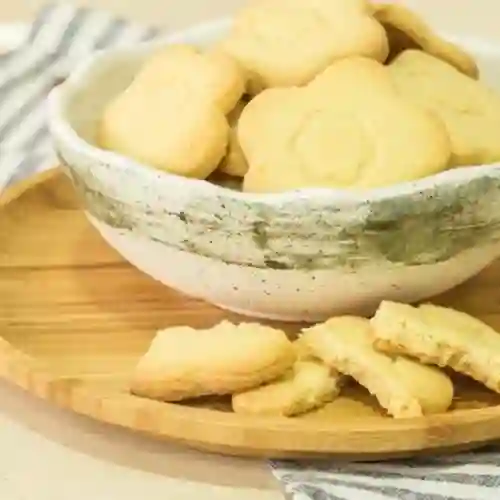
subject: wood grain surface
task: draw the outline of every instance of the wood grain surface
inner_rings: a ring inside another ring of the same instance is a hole
[[[102,421],[184,443],[200,449],[235,455],[274,457],[337,456],[341,458],[370,460],[475,447],[500,437],[500,396],[463,378],[455,379],[457,394],[452,412],[420,419],[394,420],[383,415],[374,399],[358,387],[348,388],[341,397],[324,408],[300,418],[291,419],[234,415],[226,400],[209,398],[178,405],[161,403],[131,396],[127,390],[128,374],[158,329],[170,325],[210,326],[224,318],[242,320],[207,304],[181,295],[149,279],[127,263],[101,239],[80,210],[69,181],[56,169],[27,180],[0,198],[0,375],[34,394],[55,404]],[[434,301],[453,306],[473,314],[500,330],[500,267],[498,263],[467,283]],[[299,325],[288,325],[288,331],[293,335]]]

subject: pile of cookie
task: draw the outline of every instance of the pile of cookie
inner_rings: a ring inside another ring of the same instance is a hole
[[[130,157],[147,165],[190,178],[211,179],[216,172],[242,179],[243,191],[267,193],[310,187],[361,189],[392,185],[425,177],[454,167],[494,163],[500,160],[500,96],[479,81],[479,72],[475,60],[461,48],[439,37],[417,14],[400,5],[372,3],[368,0],[255,0],[237,14],[227,36],[204,51],[187,45],[170,45],[147,59],[130,86],[107,105],[100,123],[98,138],[99,146]]]
[[[452,404],[454,393],[453,381],[442,368],[448,368],[472,378],[500,394],[500,334],[480,320],[457,310],[429,304],[414,306],[385,300],[371,319],[352,316],[340,316],[302,330],[298,338],[292,343],[283,331],[254,323],[232,324],[226,320],[209,329],[199,331],[189,327],[174,327],[158,332],[149,349],[139,361],[131,379],[131,392],[136,395],[162,401],[177,402],[209,395],[231,395],[234,413],[293,417],[319,408],[336,399],[347,380],[353,380],[368,390],[391,417],[397,418],[420,417],[425,415],[445,412]]]

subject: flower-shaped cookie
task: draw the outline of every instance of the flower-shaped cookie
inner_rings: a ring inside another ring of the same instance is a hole
[[[335,60],[352,55],[360,55],[370,57],[382,62],[388,57],[388,43],[384,28],[372,16],[374,8],[367,0],[258,0],[238,14],[228,36],[220,46],[235,58],[249,73],[251,80],[250,90],[253,94],[264,88],[306,84]]]
[[[229,127],[225,114],[230,112],[242,96],[245,86],[244,74],[236,62],[223,53],[201,53],[191,46],[173,45],[159,51],[146,61],[129,87],[108,104],[101,120],[98,140],[101,146],[162,170],[190,177],[205,178],[216,169],[225,152],[228,143]]]
[[[304,88],[267,89],[247,105],[239,121],[238,133],[241,145],[250,166],[244,181],[244,191],[259,192],[277,192],[308,187],[367,188],[388,185],[420,178],[443,170],[447,167],[450,156],[450,142],[444,125],[431,113],[399,96],[390,78],[388,69],[374,60],[362,57],[347,58],[332,65]]]
[[[408,100],[427,109],[440,118],[446,127],[451,141],[452,156],[450,166],[460,166],[490,164],[500,161],[500,96],[483,82],[472,79],[458,71],[455,67],[437,58],[418,50],[406,50],[387,66],[390,75],[399,93]]]
[[[479,74],[479,69],[473,58],[462,49],[454,44],[443,39],[434,32],[422,18],[405,6],[393,4],[376,4],[374,17],[386,28],[389,41],[391,60],[406,49],[419,49],[450,64],[463,73],[478,80]]]

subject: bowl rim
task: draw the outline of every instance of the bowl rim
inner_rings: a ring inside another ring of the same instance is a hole
[[[444,186],[461,185],[482,177],[500,177],[500,162],[484,165],[461,166],[419,179],[376,188],[350,190],[345,188],[304,188],[274,193],[252,193],[233,190],[210,182],[206,180],[185,177],[157,169],[120,154],[102,149],[88,142],[78,135],[65,116],[64,110],[76,92],[80,91],[87,85],[96,69],[112,60],[144,56],[157,48],[167,44],[184,43],[195,43],[229,28],[233,18],[224,17],[195,25],[152,40],[138,43],[133,46],[127,45],[116,48],[98,50],[86,56],[75,68],[64,82],[53,89],[48,96],[48,124],[51,135],[67,148],[98,164],[106,163],[119,170],[134,171],[154,182],[165,181],[173,188],[184,189],[189,188],[206,197],[221,197],[238,201],[268,205],[280,204],[313,198],[317,204],[353,204],[415,195]],[[500,45],[491,44],[474,37],[458,37],[453,35],[448,38],[484,53],[500,55]]]

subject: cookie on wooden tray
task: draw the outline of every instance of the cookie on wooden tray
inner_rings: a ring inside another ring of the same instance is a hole
[[[250,166],[244,180],[244,190],[248,192],[279,192],[308,187],[353,188],[372,188],[417,179],[442,171],[448,167],[450,155],[449,137],[442,122],[429,112],[399,95],[391,80],[387,67],[369,58],[354,57],[344,59],[331,65],[308,85],[300,88],[268,89],[257,96],[245,107],[238,124],[239,141]]]
[[[226,152],[230,130],[225,114],[232,110],[244,92],[246,78],[237,63],[225,54],[214,52],[201,53],[195,48],[184,45],[172,45],[154,54],[146,61],[129,87],[106,106],[99,126],[98,141],[103,148],[119,153],[156,168],[183,176],[205,179],[215,170]]]
[[[442,38],[416,13],[404,5],[392,4],[376,4],[374,17],[385,27],[388,37],[390,50],[389,61],[406,49],[419,49],[448,63],[467,76],[477,79],[479,75],[479,70],[476,62],[473,57],[460,47]]]
[[[282,416],[290,417],[308,412],[321,406],[333,400],[340,392],[342,376],[325,365],[319,362],[311,360],[304,360],[295,362],[293,369],[277,381],[248,391],[232,395],[232,406],[235,413]]]
[[[449,308],[424,303],[418,307],[384,300],[371,321],[375,339],[375,347],[383,352],[397,353],[413,357],[425,363],[451,368],[476,380],[496,392],[500,392],[500,334],[481,321],[465,313]]]
[[[283,331],[252,323],[244,323],[237,325],[224,321],[213,327],[202,331],[187,327],[172,327],[159,332],[145,354],[140,360],[133,374],[131,384],[131,392],[140,396],[166,401],[178,401],[208,395],[221,395],[244,391],[278,378],[294,365],[296,357],[295,350]]]
[[[447,63],[422,51],[408,50],[399,55],[388,67],[392,78],[400,94],[408,100],[430,111],[440,118],[446,127],[451,140],[452,153],[451,166],[477,165],[493,163],[500,160],[500,94],[487,87],[484,83],[469,78]]]
[[[374,336],[368,319],[345,316],[333,318],[324,323],[304,330],[301,338],[316,356],[329,366],[344,374],[349,375],[376,397],[380,404],[391,415],[397,418],[406,417],[418,417],[427,414],[444,412],[450,407],[453,397],[453,385],[448,376],[436,368],[427,366],[400,356],[393,357],[376,351],[373,346]]]
[[[371,57],[381,62],[385,61],[389,51],[387,38],[384,28],[372,17],[373,7],[367,0],[256,0],[237,14],[227,38],[220,43],[221,48],[237,59],[250,75],[251,84],[249,90],[254,93],[266,88],[299,85],[306,84],[317,74],[334,61],[348,56],[357,55]]]

